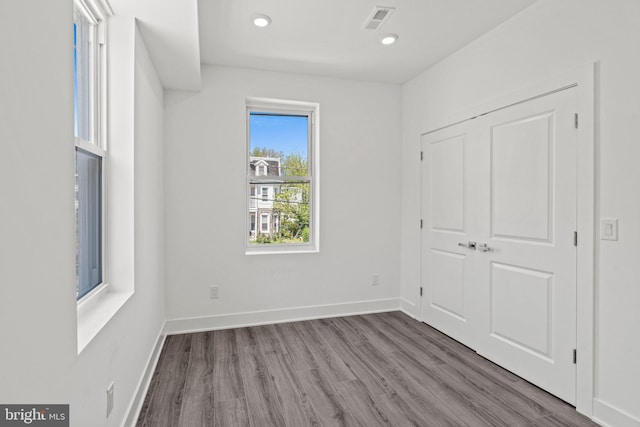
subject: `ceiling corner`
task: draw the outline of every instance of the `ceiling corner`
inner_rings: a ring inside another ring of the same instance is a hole
[[[124,15],[136,18],[142,36],[161,83],[165,89],[177,90],[198,91],[201,87],[200,60],[200,47],[198,21],[198,0],[170,0],[159,2],[155,0],[109,0],[116,15]]]

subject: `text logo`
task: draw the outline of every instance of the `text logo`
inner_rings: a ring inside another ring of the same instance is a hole
[[[69,405],[17,405],[0,405],[0,427],[32,426],[43,427],[69,427]]]

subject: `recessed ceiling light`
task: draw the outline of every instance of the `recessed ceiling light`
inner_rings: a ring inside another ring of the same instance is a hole
[[[394,43],[398,40],[398,35],[394,34],[389,34],[384,36],[380,39],[380,43],[384,45],[390,45]]]
[[[268,26],[271,22],[271,18],[269,16],[265,15],[258,15],[254,16],[253,21],[254,25],[261,28]]]

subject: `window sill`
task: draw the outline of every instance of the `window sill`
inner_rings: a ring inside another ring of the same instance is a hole
[[[77,309],[77,351],[79,355],[84,349],[98,334],[104,327],[115,315],[134,293],[132,292],[116,292],[108,290],[88,304],[84,304]]]
[[[319,253],[319,248],[315,245],[310,244],[306,245],[290,245],[286,246],[280,245],[276,245],[267,247],[259,246],[251,246],[246,248],[245,255],[263,255],[286,254],[313,253]]]

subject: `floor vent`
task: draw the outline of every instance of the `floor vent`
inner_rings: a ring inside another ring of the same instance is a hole
[[[379,29],[382,25],[388,18],[395,9],[391,7],[386,7],[376,6],[366,20],[362,28],[366,30],[375,30]]]

